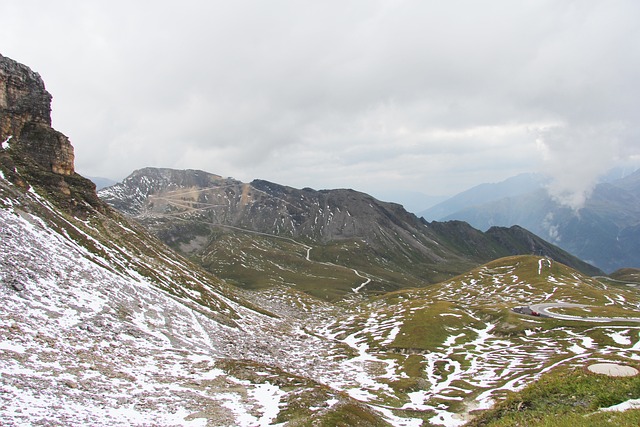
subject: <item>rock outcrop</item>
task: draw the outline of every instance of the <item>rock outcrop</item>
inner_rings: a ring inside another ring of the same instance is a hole
[[[0,55],[0,139],[3,143],[3,149],[11,145],[21,156],[26,156],[45,169],[56,174],[67,176],[74,174],[74,155],[73,148],[67,137],[51,127],[51,95],[46,91],[44,83],[39,74],[33,72],[30,68],[4,56]]]
[[[0,186],[4,184],[3,180],[24,190],[32,187],[38,190],[39,194],[44,195],[59,208],[78,216],[85,217],[94,209],[102,211],[108,207],[97,198],[95,185],[89,180],[76,173],[74,167],[74,150],[68,138],[51,127],[51,103],[52,97],[46,90],[41,76],[30,68],[0,54],[0,179]]]

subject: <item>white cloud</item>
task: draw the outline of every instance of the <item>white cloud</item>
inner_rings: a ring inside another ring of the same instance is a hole
[[[430,193],[453,193],[485,181],[494,181],[540,167],[555,174],[555,193],[579,205],[602,168],[640,154],[638,147],[640,50],[638,46],[640,5],[633,0],[608,2],[574,1],[476,2],[368,1],[324,2],[272,1],[101,2],[97,1],[44,3],[32,0],[0,5],[0,52],[39,71],[54,96],[54,126],[69,136],[76,149],[76,167],[85,174],[122,178],[132,170],[149,165],[201,169],[246,180],[262,178],[300,187],[352,187],[365,191],[398,187]],[[544,162],[536,144],[537,138],[547,154]]]
[[[536,143],[543,157],[543,170],[552,177],[548,189],[553,198],[575,210],[580,209],[593,190],[599,178],[615,165],[618,160],[627,156],[622,153],[623,137],[625,129],[625,124],[617,123],[597,123],[593,125],[578,125],[570,126],[565,124],[542,129]],[[626,143],[627,149],[632,145]]]

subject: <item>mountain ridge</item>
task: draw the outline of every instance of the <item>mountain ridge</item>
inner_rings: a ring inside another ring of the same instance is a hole
[[[348,189],[324,190],[298,189],[257,179],[247,183],[202,171],[159,168],[145,168],[134,172],[119,184],[100,190],[98,195],[108,203],[140,222],[166,243],[219,274],[229,274],[233,256],[227,254],[224,269],[208,253],[223,254],[231,233],[260,233],[255,243],[246,242],[247,247],[270,236],[291,238],[303,245],[313,246],[313,260],[337,264],[355,269],[371,279],[366,290],[390,291],[400,286],[417,286],[438,282],[489,260],[519,253],[533,253],[551,256],[589,274],[603,274],[598,270],[551,246],[542,240],[516,228],[500,232],[483,233],[462,222],[429,223],[408,212],[399,204],[382,202],[367,194]],[[288,255],[281,253],[263,261],[255,251],[252,257],[254,267],[271,262],[280,262]],[[244,274],[238,270],[237,276],[229,275],[227,279],[241,285]],[[262,257],[275,242],[262,244]],[[348,291],[353,285],[342,284],[343,290]],[[519,239],[524,240],[519,244],[512,244]]]
[[[624,177],[597,185],[583,207],[577,211],[563,205],[549,196],[546,190],[541,188],[533,192],[501,199],[481,205],[471,206],[445,216],[443,220],[463,220],[484,231],[494,225],[508,226],[518,224],[567,251],[606,271],[610,272],[626,267],[640,267],[640,261],[640,233],[640,169]]]
[[[465,208],[499,200],[505,198],[518,196],[543,187],[547,179],[540,174],[534,173],[524,173],[506,179],[497,183],[485,183],[477,185],[469,189],[452,196],[428,209],[418,212],[417,215],[430,221],[435,220],[442,220],[449,217],[453,213]]]

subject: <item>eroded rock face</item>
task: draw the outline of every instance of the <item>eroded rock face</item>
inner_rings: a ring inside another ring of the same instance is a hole
[[[46,90],[40,75],[34,72],[30,68],[4,56],[0,55],[0,142],[6,142],[21,155],[28,156],[39,165],[47,170],[57,174],[68,176],[74,174],[74,155],[73,148],[67,137],[51,127],[51,96]]]

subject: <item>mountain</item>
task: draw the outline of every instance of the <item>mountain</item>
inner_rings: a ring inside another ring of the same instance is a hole
[[[632,365],[637,358],[638,341],[636,311],[640,301],[637,288],[586,276],[549,258],[531,255],[501,258],[432,286],[367,296],[360,293],[332,304],[289,286],[275,285],[249,291],[233,286],[180,255],[98,198],[93,183],[74,172],[73,148],[67,138],[51,128],[47,113],[50,99],[39,76],[26,67],[0,55],[0,357],[0,424],[10,426],[36,425],[163,426],[411,426],[430,425],[461,426],[475,414],[501,402],[508,402],[507,393],[535,384],[538,377],[564,367],[584,370],[593,361],[611,360]],[[640,377],[627,379],[607,378],[607,390],[623,390],[590,407],[593,411],[639,397]],[[522,305],[558,301],[588,305],[555,308],[573,319],[522,315],[512,309]],[[284,236],[278,243],[288,242],[303,253],[301,262],[309,267],[306,248]],[[327,274],[340,270],[336,265],[325,264]],[[237,258],[248,262],[240,247],[235,248]],[[466,233],[469,226],[452,223]]]
[[[465,221],[482,230],[495,226],[509,226],[517,224],[525,228],[578,257],[608,272],[627,267],[640,267],[640,169],[626,177],[597,185],[583,207],[577,212],[553,200],[544,189],[475,206],[469,206],[457,212],[447,215],[443,220],[455,219]]]
[[[505,198],[519,196],[543,188],[547,178],[539,174],[529,173],[525,173],[507,179],[497,183],[484,183],[460,193],[437,204],[428,209],[418,212],[417,215],[424,218],[429,221],[447,218],[453,214],[464,209],[479,205],[484,205],[490,202],[494,202]]]
[[[86,177],[90,180],[96,185],[97,190],[99,190],[103,188],[111,186],[117,183],[117,181],[112,180],[112,179],[100,177]]]
[[[335,344],[306,332],[299,325],[300,317],[308,315],[305,308],[319,304],[304,295],[273,293],[266,304],[263,295],[247,295],[194,265],[98,199],[94,184],[75,173],[73,149],[67,137],[50,127],[50,97],[39,75],[13,60],[0,55],[0,299],[0,388],[4,397],[0,412],[3,425],[266,425],[277,422],[331,424],[334,418],[356,425],[388,425],[381,414],[337,389],[325,386],[326,378],[343,379],[335,362],[328,359],[320,366],[310,357],[299,357],[311,348],[322,359],[336,352]],[[286,305],[290,306],[275,313],[271,310]]]
[[[438,282],[495,258],[516,254],[541,254],[553,257],[588,274],[602,274],[598,270],[543,241],[520,228],[497,230],[483,233],[462,222],[428,223],[407,212],[398,204],[382,202],[367,194],[345,189],[330,190],[296,189],[261,180],[246,183],[201,171],[146,168],[134,172],[121,183],[98,192],[102,200],[141,223],[167,244],[219,276],[237,285],[252,288],[276,284],[293,284],[316,296],[332,299],[351,294],[366,281],[366,292],[381,292]]]

